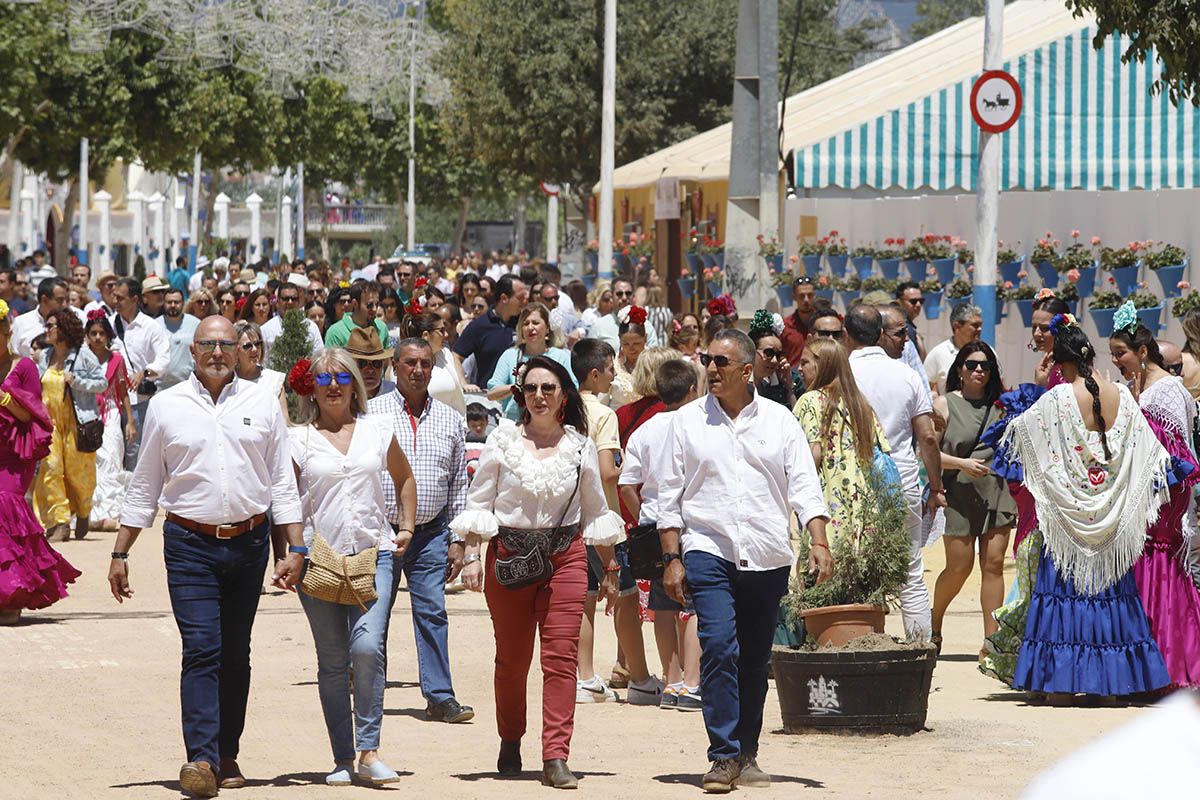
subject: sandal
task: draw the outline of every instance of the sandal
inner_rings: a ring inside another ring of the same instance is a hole
[[[930,643],[934,645],[936,649],[936,654],[939,658],[942,650],[943,638],[941,632],[933,632],[930,637]]]
[[[619,664],[613,666],[609,684],[610,688],[619,688],[623,689],[628,687],[630,678],[630,674],[627,669]]]

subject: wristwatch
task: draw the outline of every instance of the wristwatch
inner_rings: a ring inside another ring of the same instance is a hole
[[[288,554],[299,554],[307,556],[309,553],[309,548],[305,546],[293,545],[288,546]]]
[[[681,561],[682,557],[680,553],[674,552],[663,553],[662,562],[664,567],[673,561],[677,560]]]
[[[464,566],[481,560],[481,556],[478,554],[472,554],[466,556],[463,560]]]

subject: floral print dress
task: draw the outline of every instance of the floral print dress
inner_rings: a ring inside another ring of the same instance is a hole
[[[848,412],[844,400],[838,400],[838,406],[831,415],[828,427],[823,429],[825,410],[831,401],[821,389],[804,393],[796,404],[794,412],[808,441],[821,444],[822,455],[817,467],[827,505],[830,511],[829,536],[831,542],[847,524],[850,530],[854,529],[853,521],[856,515],[861,515],[869,493],[869,462],[866,471],[858,458]],[[890,446],[877,418],[873,416],[876,440],[883,452],[890,452]]]

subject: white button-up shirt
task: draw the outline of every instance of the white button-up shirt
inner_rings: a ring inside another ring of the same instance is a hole
[[[13,319],[11,336],[14,342],[19,355],[31,358],[32,354],[31,344],[35,338],[45,332],[45,322],[40,313],[38,306],[34,305],[31,310],[17,316]],[[86,325],[86,317],[81,309],[70,307],[76,316]]]
[[[140,310],[131,322],[124,321],[118,314],[111,321],[123,346],[129,372],[134,375],[143,370],[149,370],[159,375],[165,374],[170,358],[170,337],[165,328]],[[139,402],[145,398],[138,395],[133,402]]]
[[[636,429],[627,441],[618,484],[640,486],[639,494],[641,501],[639,517],[639,525],[658,521],[657,506],[662,478],[672,469],[671,450],[669,444],[672,420],[675,412],[663,411],[654,415]]]
[[[682,552],[699,551],[715,555],[742,570],[765,571],[793,565],[796,560],[789,540],[790,509],[795,511],[803,527],[817,517],[829,517],[808,441],[791,412],[782,405],[757,396],[732,420],[712,394],[688,404],[671,415],[670,437],[671,467],[661,479],[657,511],[659,529],[681,528]]]
[[[140,456],[127,491],[121,513],[122,524],[143,529],[152,525],[157,507],[202,524],[221,525],[244,521],[271,508],[275,524],[299,523],[302,519],[287,427],[277,398],[257,385],[235,377],[222,390],[216,402],[193,374],[185,381],[154,395],[146,413]]]

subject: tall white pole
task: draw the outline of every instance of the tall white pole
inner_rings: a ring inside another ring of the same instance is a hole
[[[110,213],[112,196],[102,188],[93,197],[93,201],[98,210],[99,218],[99,240],[98,245],[97,272],[102,273],[110,269],[112,264],[111,241],[111,224]]]
[[[280,206],[280,213],[281,223],[277,235],[277,249],[280,255],[289,258],[293,258],[291,235],[292,200],[289,195],[283,193]]]
[[[199,215],[201,172],[202,161],[200,152],[196,152],[194,156],[192,195],[192,205],[190,226],[191,238],[189,257],[191,263],[195,263],[200,242]]]
[[[261,212],[262,198],[255,192],[246,199],[245,203],[250,212],[250,232],[246,254],[247,266],[261,259]]]
[[[547,237],[546,260],[551,263],[558,263],[558,242],[559,202],[558,193],[549,195],[547,209]]]
[[[35,192],[29,187],[28,182],[20,191],[21,239],[20,256],[25,257],[30,256],[36,248],[34,236],[34,208]]]
[[[80,139],[79,194],[78,225],[79,234],[76,256],[81,264],[89,264],[89,222],[88,217],[90,192],[89,183],[89,139],[85,137]]]
[[[10,190],[10,207],[7,230],[6,241],[10,253],[10,257],[14,260],[22,255],[20,243],[19,212],[21,204],[21,191],[23,180],[23,165],[18,161],[13,160]]]
[[[127,195],[127,204],[132,216],[132,233],[131,242],[133,246],[133,259],[140,255],[144,258],[146,254],[145,239],[145,220],[144,209],[145,197],[140,191],[134,190]]]
[[[415,110],[416,96],[415,55],[418,37],[423,26],[425,10],[425,0],[419,0],[417,9],[418,19],[413,29],[409,60],[410,81],[409,86],[409,151],[406,200],[406,250],[411,251],[415,250]]]
[[[973,302],[981,308],[983,324],[982,338],[990,344],[995,345],[995,327],[997,320],[996,285],[996,270],[999,182],[999,168],[1002,142],[999,135],[980,130],[980,158],[977,186],[976,235]],[[983,70],[1000,69],[1003,64],[1003,22],[1004,0],[986,0],[985,13]]]
[[[152,219],[151,226],[153,241],[156,246],[157,254],[153,261],[153,272],[164,279],[168,271],[166,242],[164,240],[164,203],[165,199],[161,192],[156,191],[148,200],[148,204]]]
[[[600,186],[598,232],[598,270],[600,279],[612,279],[612,252],[614,217],[613,187],[615,163],[614,147],[615,129],[615,105],[617,0],[605,0],[605,15],[603,69]]]
[[[228,214],[230,199],[224,192],[220,192],[214,200],[214,209],[217,237],[227,241],[229,237],[229,227]]]
[[[184,197],[180,190],[179,182],[177,177],[173,177],[171,181],[169,211],[169,229],[171,241],[171,257],[175,258],[181,255],[186,255],[182,251],[180,224],[180,215],[184,208]],[[189,256],[188,265],[190,271],[194,266],[194,262]]]
[[[296,203],[298,211],[296,225],[297,235],[297,249],[296,258],[303,259],[305,255],[305,213],[304,190],[304,165],[301,161],[297,166],[297,194]]]

